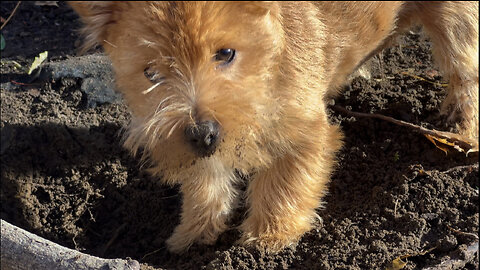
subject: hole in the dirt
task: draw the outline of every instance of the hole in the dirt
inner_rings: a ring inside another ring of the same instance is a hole
[[[42,187],[38,187],[36,191],[34,192],[33,193],[34,197],[35,195],[40,204],[44,204],[49,203],[51,202],[51,198],[48,192]]]
[[[479,180],[478,175],[476,171],[472,169],[471,172],[467,173],[467,174],[464,181],[468,183],[472,188],[478,191],[479,189]],[[478,161],[478,154],[476,154],[476,157]]]
[[[66,101],[68,106],[71,107],[77,108],[81,110],[87,108],[87,103],[88,103],[86,95],[80,90],[82,84],[83,78],[61,78],[58,80],[52,80],[49,87],[56,92],[60,93],[62,99]]]

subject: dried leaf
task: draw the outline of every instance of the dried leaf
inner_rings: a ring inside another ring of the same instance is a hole
[[[29,75],[37,68],[47,59],[48,55],[48,51],[45,51],[41,53],[40,52],[39,56],[35,57],[34,61],[31,66],[27,74]]]
[[[415,256],[422,256],[430,252],[436,248],[437,247],[433,247],[431,248],[415,254],[408,254],[400,256],[393,260],[391,264],[385,268],[387,269],[385,270],[398,270],[404,268],[407,264],[408,263],[402,260],[404,259]]]
[[[461,135],[457,134],[442,132],[438,131],[438,136],[430,134],[423,134],[428,139],[439,149],[443,151],[447,154],[450,147],[466,154],[478,152],[478,142],[465,137]]]
[[[386,268],[386,270],[398,270],[404,268],[407,264],[407,262],[402,261],[401,257],[398,257],[392,261],[391,265]]]
[[[435,139],[433,138],[436,138],[428,134],[424,134],[425,137],[433,143],[436,147],[444,152],[445,152],[446,156],[448,153],[448,149],[445,147],[440,146],[442,145],[437,144]]]

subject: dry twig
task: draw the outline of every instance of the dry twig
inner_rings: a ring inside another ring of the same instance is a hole
[[[18,8],[22,1],[18,1],[14,9],[7,19],[6,19],[2,25],[1,24],[0,30],[4,30],[3,29],[16,12]]]
[[[378,114],[372,114],[356,112],[353,112],[346,109],[337,105],[335,105],[330,107],[337,111],[357,117],[374,118],[383,120],[402,126],[407,127],[418,133],[422,134],[432,141],[432,138],[438,142],[446,144],[452,146],[458,151],[465,152],[468,156],[468,153],[477,152],[479,151],[478,141],[462,136],[462,135],[449,132],[434,130],[436,129],[431,130],[417,125],[390,117]]]

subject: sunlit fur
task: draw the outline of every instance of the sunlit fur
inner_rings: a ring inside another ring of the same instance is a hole
[[[365,61],[390,43],[396,35],[416,23],[422,23],[434,44],[434,55],[445,75],[450,80],[448,96],[442,108],[458,124],[459,132],[478,138],[478,4],[474,2],[335,2],[110,2],[70,3],[85,22],[86,49],[99,42],[113,61],[117,84],[132,112],[134,118],[126,129],[124,145],[134,154],[142,153],[142,159],[150,165],[149,171],[167,183],[181,185],[183,207],[180,224],[167,241],[170,251],[183,252],[195,242],[211,244],[226,227],[226,222],[238,196],[235,187],[238,172],[252,176],[247,191],[248,215],[241,226],[242,236],[240,243],[264,248],[268,251],[277,251],[296,242],[312,226],[335,164],[335,154],[341,146],[341,134],[338,127],[329,123],[325,111],[325,100],[338,94],[347,77]],[[220,123],[220,144],[211,157],[198,158],[185,139],[184,130],[187,125],[209,120]],[[214,61],[215,52],[223,48],[236,49],[236,58],[227,66]],[[143,75],[146,67],[158,80],[152,82]]]

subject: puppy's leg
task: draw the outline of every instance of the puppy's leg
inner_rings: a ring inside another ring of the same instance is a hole
[[[218,161],[213,162],[209,161],[205,161],[201,170],[198,170],[198,174],[182,183],[181,190],[183,197],[183,204],[180,224],[175,229],[173,234],[166,242],[170,251],[177,253],[185,251],[195,242],[206,244],[213,244],[216,240],[219,234],[226,229],[225,223],[231,211],[232,205],[236,195],[233,183],[235,176],[233,170],[226,167]]]
[[[417,15],[424,27],[425,31],[429,36],[433,43],[433,54],[436,62],[449,80],[448,94],[442,105],[442,113],[449,115],[448,120],[457,122],[460,133],[464,134],[472,138],[478,138],[479,104],[478,105],[479,80],[478,59],[479,53],[478,48],[479,44],[478,17],[478,2],[455,2],[421,2],[415,3]]]
[[[258,173],[248,187],[249,215],[240,228],[243,232],[241,242],[246,245],[255,245],[269,252],[276,252],[287,246],[295,244],[304,233],[310,230],[315,219],[319,218],[315,211],[321,204],[321,199],[326,192],[331,172],[335,161],[334,154],[341,146],[341,134],[336,127],[331,126],[316,133],[320,139],[315,138],[300,147],[297,152],[288,154],[278,160],[267,170]]]

